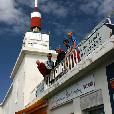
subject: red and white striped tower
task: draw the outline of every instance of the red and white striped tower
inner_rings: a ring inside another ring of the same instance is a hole
[[[31,13],[31,21],[30,25],[31,31],[36,32],[40,32],[41,30],[41,15],[38,11],[38,4],[37,6],[38,2],[39,1],[35,0],[35,8],[33,13]]]

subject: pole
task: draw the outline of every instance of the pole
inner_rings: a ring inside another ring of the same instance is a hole
[[[38,11],[38,0],[35,0],[35,11]]]

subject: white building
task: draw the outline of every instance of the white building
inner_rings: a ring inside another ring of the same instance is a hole
[[[32,114],[114,114],[114,69],[113,71],[114,65],[114,35],[111,35],[112,29],[106,24],[106,20],[104,20],[93,29],[91,33],[87,35],[85,39],[78,45],[80,52],[81,60],[79,60],[76,55],[76,63],[75,60],[74,53],[66,57],[66,59],[53,69],[48,79],[47,85],[44,80],[42,75],[38,71],[37,67],[35,63],[38,58],[41,61],[46,61],[47,57],[46,58],[47,53],[51,52],[55,58],[52,59],[56,59],[56,55],[54,51],[49,50],[49,34],[43,33],[40,32],[41,28],[40,23],[41,19],[41,15],[36,11],[32,13],[31,18],[33,18],[31,22],[31,32],[27,32],[24,37],[22,49],[14,67],[12,73],[11,78],[14,80],[5,98],[0,106],[0,114],[16,114]],[[38,24],[34,23],[37,19],[38,17]],[[37,5],[35,5],[35,9],[37,9]],[[75,50],[76,54],[78,52]]]
[[[21,109],[27,105],[33,100],[31,94],[32,90],[43,80],[43,76],[40,73],[37,68],[36,61],[36,60],[45,61],[47,60],[47,53],[51,52],[51,53],[55,54],[54,51],[49,51],[49,48],[45,49],[38,49],[28,45],[30,44],[27,44],[29,40],[28,37],[29,38],[33,38],[34,34],[36,34],[36,37],[39,41],[39,35],[45,36],[46,35],[48,36],[47,41],[49,41],[49,36],[48,34],[34,33],[30,32],[32,33],[26,33],[25,38],[27,38],[28,40],[25,41],[25,47],[24,45],[17,60],[13,70],[12,73],[11,77],[13,80],[13,82],[2,104],[3,104],[3,110],[4,114],[11,114],[15,113],[16,110],[20,110]],[[41,40],[41,42],[46,42],[42,40]],[[43,48],[43,46],[41,47]],[[39,46],[39,43],[38,44]]]
[[[31,96],[33,95],[31,94],[33,90],[43,79],[43,78],[42,74],[38,71],[36,63],[36,60],[39,60],[43,62],[47,61],[47,55],[48,53],[52,53],[53,57],[51,58],[54,60],[56,59],[56,55],[55,51],[49,50],[49,38],[50,34],[48,33],[42,33],[41,31],[41,27],[40,23],[41,19],[41,15],[38,11],[37,13],[36,8],[35,10],[32,14],[31,12],[31,32],[26,32],[25,35],[23,42],[22,48],[18,58],[11,74],[11,78],[13,79],[13,82],[10,87],[3,101],[0,106],[0,114],[15,114],[16,111],[22,109],[31,102],[35,96]]]
[[[59,78],[49,87],[50,91],[45,94],[49,100],[48,107],[48,114],[114,114],[114,36],[113,34],[110,38],[110,32],[111,34],[112,30],[106,26],[105,22],[106,21],[102,22],[82,41],[79,46],[81,51],[80,50],[81,56],[81,61],[77,63],[72,67],[70,68],[68,64],[68,73],[64,74]],[[72,60],[70,60],[70,64],[72,65]],[[62,66],[57,66],[60,67]]]
[[[17,112],[16,114],[34,114],[38,113],[43,114],[114,114],[114,108],[113,110],[114,104],[114,69],[113,71],[114,65],[114,35],[110,34],[112,33],[112,28],[111,30],[105,22],[108,19],[104,20],[95,27],[90,34],[88,34],[84,40],[78,45],[79,49],[80,49],[81,61],[78,61],[78,57],[76,60],[76,64],[74,58],[74,52],[70,55],[54,69],[50,75],[48,81],[49,82],[46,86],[44,79],[33,91],[33,96],[36,95],[36,98],[33,99],[35,100],[23,109]],[[67,60],[67,65],[65,64],[66,62]],[[109,25],[113,26],[112,24]]]

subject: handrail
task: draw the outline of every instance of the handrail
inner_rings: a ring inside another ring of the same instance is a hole
[[[47,85],[51,85],[52,84],[56,81],[62,76],[68,72],[68,70],[71,70],[75,65],[76,67],[76,65],[80,60],[79,53],[76,49],[72,49],[68,54],[69,55],[65,56],[65,58],[53,69],[52,70],[50,74],[47,78]]]

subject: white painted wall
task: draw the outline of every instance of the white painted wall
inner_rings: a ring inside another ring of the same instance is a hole
[[[1,105],[0,108],[0,114],[3,114],[3,110]]]
[[[74,114],[82,114],[82,111],[80,105],[80,98],[79,97],[74,99],[73,98],[73,102]]]
[[[73,102],[70,102],[70,103],[63,105],[50,111],[48,109],[48,114],[70,114],[74,112]]]
[[[24,63],[25,63],[23,59],[22,63],[19,68],[16,75],[15,76],[14,80],[13,81],[13,86],[12,90],[6,100],[3,105],[3,114],[15,114],[15,112],[23,108],[24,106],[23,92],[24,94],[23,90],[24,86]]]
[[[13,86],[7,97],[7,98],[3,104],[3,112],[2,114],[16,114],[14,113],[22,109],[27,105],[33,101],[34,98],[35,100],[35,94],[32,93],[32,92],[43,79],[43,77],[42,75],[37,68],[36,61],[37,60],[43,61],[43,62],[47,60],[47,53],[52,51],[49,50],[49,34],[36,33],[30,32],[26,32],[25,35],[23,42],[24,43],[22,49],[22,50],[17,61],[15,67],[14,65],[13,74]],[[0,109],[0,114],[1,114],[2,109],[1,111],[1,106]],[[52,53],[54,52],[53,50]],[[55,57],[54,60],[56,59]],[[24,58],[22,57],[24,56]],[[19,69],[18,67],[19,65]],[[43,50],[45,51],[42,51]],[[34,53],[36,54],[33,54]],[[22,59],[23,58],[23,61]]]
[[[10,92],[7,97],[7,98],[3,104],[3,114],[16,114],[14,113],[22,109],[27,105],[33,101],[36,97],[35,98],[35,93],[33,96],[32,92],[37,85],[43,80],[43,76],[42,75],[37,68],[36,61],[36,60],[40,59],[39,60],[43,62],[47,60],[47,52],[46,52],[42,54],[41,52],[39,53],[37,52],[36,54],[32,54],[32,52],[25,51],[28,52],[24,54],[24,57],[21,63],[20,64],[19,68],[16,73],[13,79],[13,86]]]
[[[15,77],[13,81],[13,92],[15,100],[14,99],[15,107],[15,111],[17,111],[23,108],[24,106],[24,92],[25,78],[25,59],[23,59],[22,64],[21,62],[20,68],[19,68]]]
[[[40,33],[26,32],[25,35],[23,42],[25,44],[22,46],[26,47],[30,47],[34,48],[41,49],[49,50],[49,34],[46,34],[42,33],[44,34]]]
[[[94,73],[95,82],[95,86],[96,90],[97,90],[101,89],[102,91],[102,95],[103,99],[104,107],[105,114],[112,114],[112,111],[110,102],[109,93],[107,80],[106,71],[106,66],[104,65],[102,66],[97,67],[94,71],[92,71],[90,72]],[[74,102],[75,106],[75,113],[73,114],[86,114],[80,110],[82,109],[78,106],[81,105],[77,103],[77,100],[72,101]]]
[[[40,84],[43,79],[44,79],[42,75],[37,68],[36,61],[37,60],[41,60],[39,61],[43,62],[47,61],[47,54],[43,54],[39,53],[40,54],[26,54],[25,57],[25,79],[24,94],[24,106],[25,106],[29,103],[33,101],[36,97],[35,98],[35,94],[32,93],[34,89],[39,85],[37,84]],[[55,61],[55,59],[53,56],[52,59],[53,60]]]
[[[113,114],[110,112],[112,112],[110,100],[108,86],[107,78],[106,73],[106,66],[105,65],[101,67],[99,67],[97,68],[94,73],[95,77],[96,90],[97,89],[102,89],[103,100],[104,104],[104,108],[105,114]]]
[[[22,109],[27,105],[33,101],[33,99],[37,98],[32,93],[33,89],[43,80],[43,77],[37,68],[36,61],[36,60],[40,59],[39,60],[43,62],[47,60],[47,56],[46,55],[48,54],[33,54],[29,53],[24,55],[24,58],[13,80],[13,85],[12,90],[8,95],[8,96],[3,105],[3,114],[16,114],[14,113]]]
[[[13,96],[14,96],[12,93],[12,91],[3,105],[3,114],[12,114],[10,113],[14,114],[15,108]]]
[[[42,75],[37,68],[36,61],[37,60],[39,59],[41,61],[46,61],[47,59],[46,54],[45,56],[34,54],[35,55],[30,54],[26,54],[25,57],[25,79],[24,94],[24,106],[25,106],[33,100],[35,96],[32,94],[33,89],[36,87],[37,87],[38,84],[43,80],[43,76]]]
[[[88,75],[91,73],[95,74],[94,75],[95,81],[95,90],[97,90],[101,89],[102,91],[102,95],[103,99],[104,107],[105,114],[113,114],[111,113],[112,111],[110,101],[109,94],[108,85],[106,73],[106,66],[104,65],[102,66],[96,67],[96,69],[92,71],[87,73],[88,74],[83,74],[85,75],[84,77],[90,76]],[[78,97],[73,100],[73,104],[71,105],[65,105],[55,108],[57,109],[52,110],[48,109],[49,110],[49,114],[70,114],[69,111],[73,110],[74,112],[74,114],[85,114],[84,111],[81,111],[80,102],[80,98]],[[67,110],[65,111],[61,112],[63,111],[61,110]],[[50,104],[49,104],[50,106],[52,105]]]

